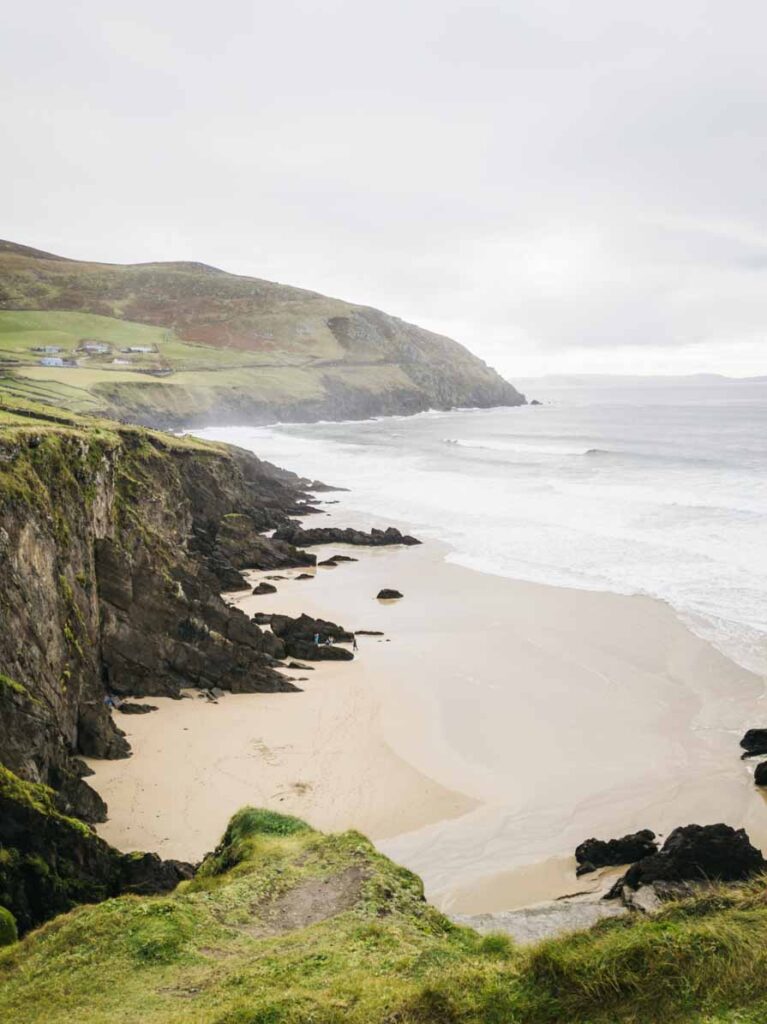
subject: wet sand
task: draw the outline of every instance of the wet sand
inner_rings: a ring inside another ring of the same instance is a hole
[[[159,701],[160,711],[141,717],[117,716],[135,750],[129,762],[94,762],[94,784],[110,805],[110,819],[98,832],[123,849],[151,848],[167,855],[194,859],[215,845],[231,812],[247,802],[299,815],[321,829],[359,828],[376,840],[378,847],[423,876],[429,897],[443,909],[466,913],[504,910],[599,887],[600,879],[575,879],[572,850],[586,836],[608,837],[646,826],[664,834],[678,824],[721,821],[747,828],[753,840],[767,850],[767,806],[751,782],[752,763],[739,761],[738,741],[745,728],[758,723],[764,682],[733,663],[687,629],[668,606],[656,600],[541,586],[491,576],[445,562],[446,549],[433,541],[416,548],[312,548],[320,560],[337,551],[360,561],[316,570],[311,580],[296,580],[299,570],[286,570],[275,595],[235,597],[244,610],[317,615],[353,629],[384,630],[386,637],[359,637],[360,651],[353,663],[317,663],[298,694],[226,696],[215,706],[201,700]],[[402,601],[379,602],[374,595],[385,586],[404,592]],[[253,582],[276,573],[250,573]]]

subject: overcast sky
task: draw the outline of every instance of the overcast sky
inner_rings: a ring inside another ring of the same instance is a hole
[[[0,164],[1,236],[74,257],[119,262],[188,258],[366,303],[458,338],[510,377],[559,371],[767,373],[767,5],[761,0],[511,0],[471,3],[436,0],[220,1],[203,5],[179,0],[29,0],[7,7],[0,32],[0,78],[3,154]]]

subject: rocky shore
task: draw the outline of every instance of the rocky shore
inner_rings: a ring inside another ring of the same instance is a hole
[[[183,688],[235,693],[296,692],[297,686],[283,671],[285,658],[352,660],[353,652],[330,641],[352,642],[353,636],[339,625],[307,617],[271,616],[269,630],[223,599],[222,591],[248,588],[241,570],[313,566],[317,558],[296,545],[315,542],[324,531],[304,531],[291,516],[312,514],[307,487],[323,487],[265,463],[249,453],[108,423],[96,429],[75,419],[21,406],[10,411],[17,422],[0,434],[0,550],[3,560],[0,595],[4,618],[0,641],[0,746],[3,768],[1,844],[16,856],[0,864],[0,902],[15,913],[22,929],[37,923],[78,899],[93,899],[128,889],[154,891],[173,886],[192,867],[120,855],[79,822],[104,822],[107,806],[85,779],[91,772],[80,758],[123,759],[131,750],[110,709],[121,704],[124,712],[152,710],[124,698],[179,697]],[[36,857],[44,858],[54,879],[66,879],[56,897],[32,896],[25,866]],[[338,531],[353,544],[417,544],[391,529],[358,536],[355,531]]]

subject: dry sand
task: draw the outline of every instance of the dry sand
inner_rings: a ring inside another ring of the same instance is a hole
[[[314,579],[277,581],[278,594],[236,599],[250,613],[258,610],[322,616],[352,629],[384,629],[386,638],[360,637],[360,654],[353,663],[318,663],[298,694],[226,696],[215,706],[198,699],[156,701],[161,711],[141,717],[118,716],[133,745],[134,757],[126,762],[94,762],[94,784],[110,805],[110,819],[98,832],[123,849],[152,848],[167,856],[195,858],[215,845],[231,812],[246,802],[300,815],[321,829],[358,828],[374,838],[381,849],[423,876],[431,899],[446,910],[469,913],[503,910],[599,886],[599,878],[575,880],[572,850],[587,835],[609,837],[645,826],[664,834],[680,823],[725,821],[745,828],[767,850],[767,807],[753,785],[749,763],[739,761],[738,739],[745,728],[759,723],[763,681],[737,666],[687,629],[670,608],[656,600],[541,586],[489,576],[445,562],[446,549],[432,542],[417,548],[352,549],[337,545],[313,549],[321,559],[336,550],[360,561],[316,570]],[[384,604],[374,597],[381,587],[398,588],[403,600]]]

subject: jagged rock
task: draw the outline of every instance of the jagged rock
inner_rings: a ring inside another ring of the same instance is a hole
[[[317,562],[317,566],[338,567],[338,560],[333,557]]]
[[[707,826],[691,825],[677,828],[669,835],[660,851],[636,862],[608,893],[608,898],[618,897],[625,885],[635,890],[641,885],[657,882],[672,882],[705,880],[738,881],[765,869],[767,865],[760,851],[751,845],[745,830],[736,830],[722,823]]]
[[[257,596],[267,594],[272,594],[277,592],[277,587],[262,580],[257,586],[252,589],[252,594]]]
[[[384,588],[378,592],[377,599],[382,600],[400,599],[404,596],[402,593],[394,589]]]
[[[314,579],[314,575],[306,573],[300,573],[294,578],[300,580],[307,580]]]
[[[130,756],[130,746],[125,737],[124,732],[117,727],[112,720],[105,705],[93,704],[82,707],[77,726],[77,749],[87,756],[106,759],[122,759]]]
[[[123,701],[118,705],[117,710],[124,714],[133,715],[149,713],[158,710],[158,706],[150,704]]]
[[[319,637],[320,643],[330,640],[345,642],[352,642],[353,634],[340,625],[327,620],[318,619],[304,614],[296,618],[285,615],[273,614],[271,618],[272,631],[284,641],[299,638],[313,641],[315,637]]]
[[[237,692],[298,689],[281,675],[275,658],[286,655],[282,641],[221,600],[221,587],[243,586],[242,577],[218,541],[219,534],[235,543],[236,528],[220,528],[223,519],[232,511],[247,518],[241,534],[250,538],[285,523],[304,497],[304,482],[238,449],[196,447],[149,431],[114,424],[105,429],[72,431],[67,417],[49,420],[36,446],[17,446],[3,472],[18,473],[18,482],[36,480],[34,489],[17,488],[12,500],[0,502],[0,618],[0,668],[12,684],[0,686],[0,750],[3,763],[23,779],[53,785],[59,808],[92,821],[105,820],[106,806],[77,772],[76,753],[100,757],[126,757],[130,750],[103,703],[107,691],[129,697],[179,696],[183,686],[216,686]],[[263,537],[252,542],[271,564],[314,564],[314,555],[295,556],[290,545]],[[9,449],[0,437],[0,456]]]
[[[155,853],[149,852],[123,855],[121,862],[121,892],[127,892],[137,895],[149,895],[171,891],[182,881],[190,880],[195,875],[195,865],[173,859],[163,860]]]
[[[619,838],[606,841],[591,838],[580,844],[574,852],[578,867],[575,873],[579,876],[596,870],[600,867],[633,863],[658,851],[654,832],[646,829]]]
[[[311,666],[305,665],[299,662],[292,661],[288,663],[287,668],[301,670],[309,670],[313,671],[315,669]]]
[[[740,741],[740,746],[744,749],[745,753],[741,755],[744,759],[749,757],[767,753],[767,729],[763,728],[754,728],[748,730]]]
[[[624,886],[623,891],[624,903],[631,909],[647,914],[654,913],[661,909],[663,905],[663,901],[653,885],[642,885],[636,890],[632,890],[628,886]]]
[[[229,513],[220,520],[215,540],[215,552],[237,569],[261,569],[265,570],[315,564],[316,557],[275,536],[271,538],[263,536],[261,532],[274,524],[274,516],[256,516],[252,510],[250,513]]]
[[[312,641],[298,639],[289,641],[286,645],[290,653],[298,657],[313,661],[330,660],[353,660],[354,654],[347,649],[328,644],[315,645]]]
[[[342,627],[326,620],[316,619],[304,614],[297,618],[274,614],[271,621],[272,631],[283,641],[287,655],[291,657],[310,661],[325,660],[353,660],[353,652],[331,645],[329,641],[352,642],[353,635]],[[319,643],[315,643],[315,638],[319,638]]]
[[[126,891],[146,894],[170,891],[181,881],[193,877],[194,866],[174,861],[163,861],[155,854],[123,854],[111,847],[82,824],[60,816],[43,787],[33,790],[31,799],[19,799],[14,795],[20,784],[12,783],[7,792],[0,783],[0,846],[6,854],[0,862],[0,903],[14,913],[22,934],[79,903],[98,902]]]
[[[218,581],[221,592],[236,592],[249,589],[250,585],[243,575],[219,554],[214,554],[208,557],[207,564],[208,568]]]
[[[767,786],[767,760],[757,765],[754,772],[754,781],[757,786]]]
[[[112,542],[105,540],[96,544],[98,577],[107,579],[106,594],[116,589],[122,600],[120,608],[102,600],[101,612],[102,654],[108,687],[114,693],[135,696],[177,696],[182,688],[190,686],[205,688],[216,685],[234,692],[270,692],[295,689],[290,682],[279,675],[267,662],[265,655],[283,656],[282,646],[272,635],[263,632],[240,610],[226,605],[216,591],[211,578],[201,571],[194,573],[180,565],[174,569],[175,580],[170,581],[156,570],[143,549],[132,558],[125,551],[115,552]],[[114,587],[119,577],[129,578],[130,582]]]
[[[404,535],[396,528],[390,527],[385,530],[373,529],[368,533],[351,528],[321,527],[305,529],[298,524],[292,523],[281,527],[275,531],[274,539],[281,540],[303,547],[329,543],[342,543],[359,546],[416,545],[422,543],[410,535]]]
[[[255,624],[262,625],[270,625],[272,617],[271,613],[256,612],[253,616],[252,620]]]

